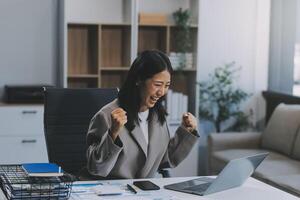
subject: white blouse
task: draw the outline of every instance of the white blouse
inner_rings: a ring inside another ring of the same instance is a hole
[[[147,146],[148,144],[148,123],[147,119],[149,114],[149,109],[143,112],[139,112],[138,115],[138,116],[140,120],[140,126],[144,135]]]

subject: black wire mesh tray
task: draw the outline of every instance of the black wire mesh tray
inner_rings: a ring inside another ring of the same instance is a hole
[[[64,200],[69,198],[71,193],[72,188],[73,176],[68,174],[64,174],[63,176],[57,177],[29,177],[25,172],[21,165],[0,165],[0,186],[7,199],[12,200],[26,199],[45,200],[43,199],[52,200]]]

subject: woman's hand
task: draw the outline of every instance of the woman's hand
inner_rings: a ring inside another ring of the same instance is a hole
[[[195,117],[190,113],[189,112],[184,114],[183,113],[182,120],[182,125],[191,133],[196,130],[197,130],[197,121]]]
[[[113,140],[115,141],[115,140],[120,133],[120,131],[127,122],[127,116],[125,111],[121,108],[117,108],[111,112],[111,116],[112,124],[110,130],[110,134]]]

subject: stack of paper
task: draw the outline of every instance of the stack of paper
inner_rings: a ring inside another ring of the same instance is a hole
[[[90,189],[96,194],[100,196],[116,195],[120,195],[124,193],[126,191],[122,189],[118,186],[112,185],[98,185],[100,186],[95,186]]]
[[[193,68],[193,54],[191,53],[181,53],[171,52],[169,56],[170,61],[172,65],[173,69],[177,70],[178,69],[189,69]]]
[[[188,97],[182,93],[175,92],[171,90],[169,90],[167,96],[167,111],[169,115],[168,114],[168,119],[172,121],[171,122],[181,121],[182,115],[188,111]]]

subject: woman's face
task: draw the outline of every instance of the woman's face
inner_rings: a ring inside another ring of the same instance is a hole
[[[158,100],[167,93],[168,90],[170,85],[171,77],[170,73],[166,70],[156,74],[151,78],[147,79],[142,85],[140,88],[141,100],[142,101],[140,109],[141,112],[153,107]]]

